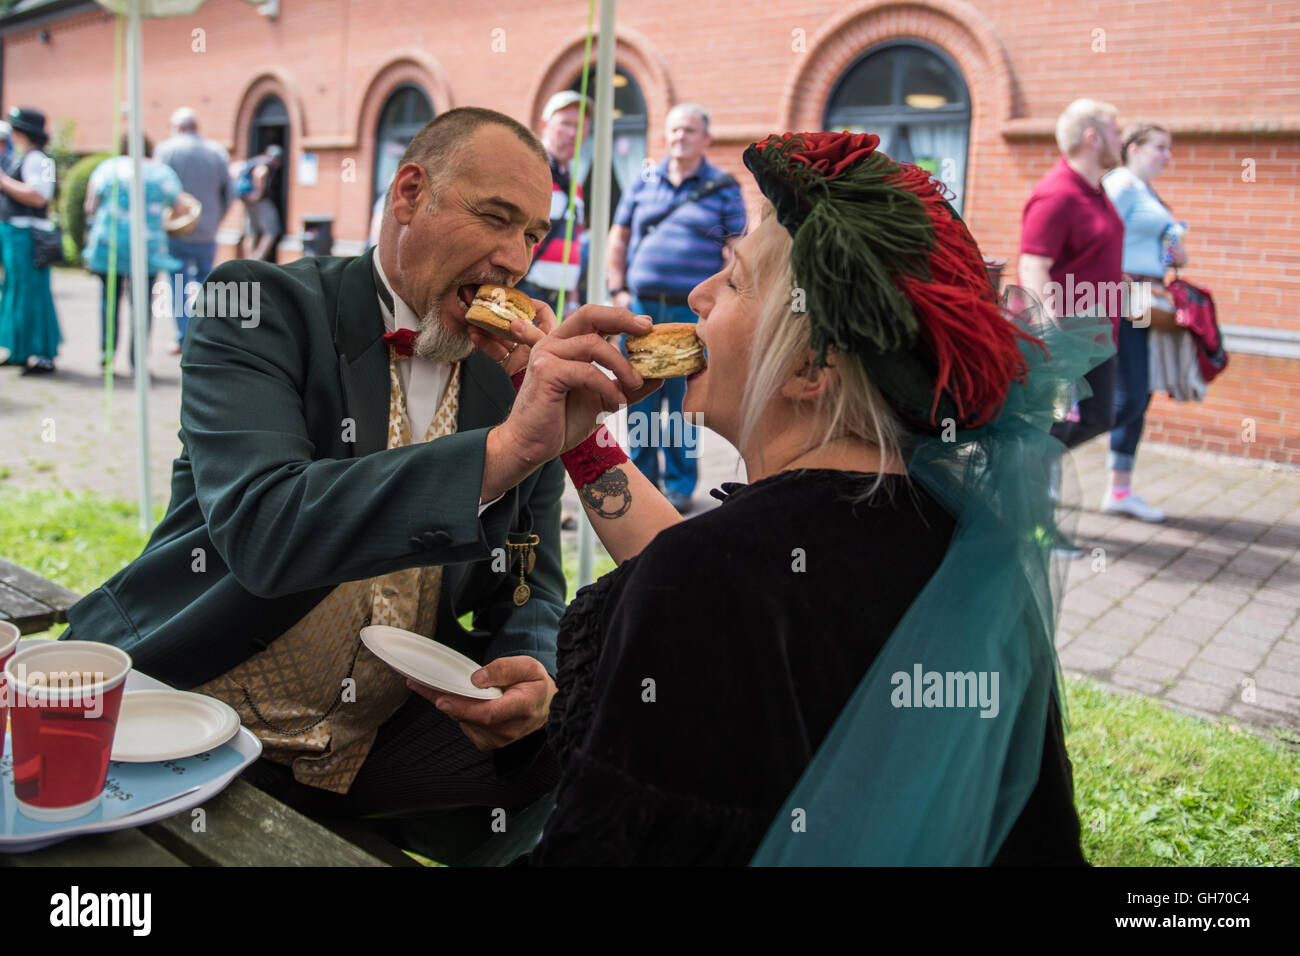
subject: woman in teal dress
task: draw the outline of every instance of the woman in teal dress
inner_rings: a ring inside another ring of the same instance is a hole
[[[120,300],[124,289],[130,296],[130,191],[133,167],[124,136],[121,155],[106,160],[96,167],[88,183],[85,212],[93,216],[83,257],[87,268],[99,277],[103,291],[101,299],[101,353],[104,364],[112,364],[118,338],[116,330],[131,324],[131,313],[116,310],[114,333],[110,341],[107,320],[110,272],[114,274],[113,297]],[[181,182],[173,169],[152,159],[152,145],[146,137],[141,165],[144,191],[147,271],[149,277],[180,272],[181,263],[169,253],[163,218],[181,194]],[[110,239],[116,233],[116,261],[110,267]],[[127,348],[134,369],[134,349]],[[147,319],[151,322],[152,308],[146,308]],[[174,297],[169,291],[167,299],[170,303]]]
[[[8,115],[16,156],[8,167],[14,174],[0,173],[0,230],[3,234],[4,291],[0,299],[0,354],[6,363],[25,365],[24,373],[52,373],[61,336],[52,294],[49,268],[35,269],[33,254],[33,230],[50,228],[48,212],[55,188],[55,164],[42,149],[48,141],[44,115],[35,109],[14,107]]]

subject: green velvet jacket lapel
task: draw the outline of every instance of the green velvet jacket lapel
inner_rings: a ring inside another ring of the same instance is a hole
[[[385,449],[389,406],[388,349],[383,339],[384,325],[375,284],[372,249],[346,266],[341,280],[334,326],[334,344],[339,356],[340,379],[347,414],[357,422],[356,441],[349,445],[352,457],[362,457]],[[514,397],[513,387],[502,368],[476,350],[463,364],[458,426],[460,432],[494,426],[506,417]]]

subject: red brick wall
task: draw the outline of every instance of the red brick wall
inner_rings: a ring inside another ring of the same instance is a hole
[[[1166,442],[1222,453],[1300,465],[1300,361],[1255,355],[1231,355],[1228,368],[1212,383],[1206,401],[1202,403],[1176,403],[1164,396],[1153,396],[1143,440]]]
[[[818,128],[834,82],[858,55],[875,43],[906,37],[924,38],[947,51],[959,65],[973,98],[965,215],[987,255],[1015,261],[1024,197],[1057,157],[1050,131],[1062,106],[1083,94],[1116,103],[1124,120],[1160,121],[1174,130],[1174,160],[1156,187],[1190,227],[1188,276],[1214,290],[1223,322],[1300,330],[1292,305],[1300,299],[1300,221],[1294,211],[1300,175],[1300,15],[1293,4],[1273,2],[1089,3],[840,0],[700,3],[695,0],[623,0],[618,9],[618,62],[636,78],[648,103],[650,152],[662,154],[661,124],[671,103],[697,100],[712,110],[715,141],[709,159],[747,180],[739,159],[745,144],[771,130]],[[465,104],[489,105],[531,123],[547,96],[573,79],[580,64],[586,4],[503,2],[490,7],[411,0],[284,0],[274,22],[242,0],[209,0],[194,17],[144,23],[145,127],[155,141],[165,137],[170,111],[183,103],[200,110],[205,132],[244,155],[248,120],[263,91],[277,91],[292,113],[290,173],[303,150],[318,154],[319,184],[291,187],[288,224],[297,231],[304,214],[333,213],[337,238],[364,238],[370,204],[373,143],[378,111],[389,92],[404,81],[420,82],[439,111]],[[75,144],[86,151],[108,145],[113,106],[111,17],[94,11],[44,25],[51,42],[42,43],[35,27],[4,38],[4,76],[6,101],[42,107],[54,121],[76,119]],[[1198,410],[1153,403],[1151,437],[1291,461],[1300,433],[1288,417],[1288,388],[1300,386],[1300,362],[1240,356]],[[1278,384],[1278,400],[1259,410],[1256,443],[1232,447],[1256,380]],[[1245,159],[1254,160],[1254,183],[1241,178]],[[746,198],[755,210],[758,192],[750,185]]]

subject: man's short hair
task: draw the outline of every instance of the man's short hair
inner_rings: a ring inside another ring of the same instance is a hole
[[[430,178],[432,201],[436,205],[456,166],[460,153],[467,145],[474,132],[485,125],[499,125],[510,131],[534,153],[549,169],[549,156],[539,139],[525,126],[505,114],[489,109],[477,107],[461,107],[443,113],[433,118],[414,136],[400,160],[399,167],[412,162],[422,166]],[[386,210],[391,200],[391,194],[384,204]]]
[[[196,111],[189,107],[181,107],[174,111],[170,119],[170,126],[180,132],[193,132],[198,130],[198,117]]]
[[[709,130],[710,118],[709,113],[700,105],[696,103],[679,103],[670,109],[665,119],[666,126],[675,115],[686,113],[699,117],[703,127],[703,131],[707,134]]]
[[[1118,110],[1111,104],[1088,98],[1079,98],[1068,105],[1058,119],[1056,129],[1056,139],[1058,147],[1062,153],[1069,155],[1083,143],[1085,133],[1089,128],[1098,129],[1103,119],[1116,117]]]

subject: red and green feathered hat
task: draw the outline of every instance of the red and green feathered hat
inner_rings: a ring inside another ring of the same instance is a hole
[[[1030,339],[1005,317],[973,237],[944,197],[943,186],[922,167],[895,162],[876,148],[880,139],[873,134],[789,133],[749,145],[742,158],[794,241],[790,260],[796,286],[804,290],[817,366],[826,366],[829,349],[855,354],[892,406],[914,427],[937,431],[950,418],[960,428],[974,428],[997,418],[1012,381],[1023,381],[1028,369],[1019,342]]]

